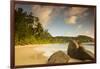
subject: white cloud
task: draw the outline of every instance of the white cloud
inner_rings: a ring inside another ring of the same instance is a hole
[[[67,19],[67,23],[72,24],[76,24],[77,16],[71,16]]]
[[[89,8],[79,7],[73,7],[69,9],[69,15],[72,16],[76,16],[81,15]]]
[[[40,21],[44,28],[50,23],[51,19],[52,19],[56,16],[59,15],[60,11],[61,11],[66,7],[64,6],[49,6],[37,5],[33,5],[32,9],[33,15],[34,15],[38,17],[39,17]],[[63,16],[63,13],[62,14]]]
[[[76,24],[77,23],[77,19],[82,16],[83,16],[83,15],[88,9],[89,8],[79,7],[72,7],[68,9],[65,13],[65,14],[67,17],[67,23],[72,24]]]
[[[51,15],[53,11],[53,7],[49,6],[44,6],[38,5],[34,5],[32,9],[33,15],[37,16],[38,18],[39,16],[40,21],[44,28],[45,27],[47,26],[50,19],[51,19]]]

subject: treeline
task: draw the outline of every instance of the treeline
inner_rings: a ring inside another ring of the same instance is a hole
[[[24,12],[25,11],[21,8],[17,8],[19,9],[15,9],[15,44],[18,45],[34,44],[39,44],[54,43],[65,43],[71,40],[72,39],[77,39],[81,42],[93,42],[94,41],[93,38],[87,36],[81,35],[80,35],[76,37],[70,37],[62,36],[52,37],[52,35],[47,31],[49,30],[45,30],[40,22],[38,17],[37,16],[33,16],[31,12],[30,13]]]
[[[84,35],[79,35],[76,37],[72,37],[60,36],[54,37],[55,40],[58,40],[65,43],[70,41],[71,40],[79,40],[81,42],[79,43],[90,42],[94,42],[94,39],[88,36]]]
[[[50,42],[50,38],[51,39],[50,37],[53,37],[48,33],[48,30],[44,30],[40,22],[38,17],[34,16],[33,16],[31,12],[30,13],[24,12],[22,8],[17,8],[19,9],[15,9],[15,44],[17,45],[28,44],[32,44],[36,43],[34,44],[39,43],[46,43]]]

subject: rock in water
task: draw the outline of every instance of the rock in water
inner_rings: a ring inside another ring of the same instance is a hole
[[[68,55],[72,58],[79,59],[80,60],[84,60],[82,61],[87,60],[93,60],[94,58],[94,54],[91,52],[85,49],[76,42],[78,41],[73,40],[71,41],[70,42],[68,48]]]
[[[47,63],[50,64],[65,63],[68,63],[69,60],[69,56],[65,54],[65,53],[61,51],[59,51],[55,52],[53,55],[49,56],[51,57],[49,58]]]

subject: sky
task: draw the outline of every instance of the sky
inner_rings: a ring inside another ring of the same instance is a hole
[[[95,20],[95,9],[91,7],[92,8],[88,7],[83,7],[71,6],[65,5],[67,6],[60,6],[50,5],[52,6],[48,5],[50,6],[46,5],[36,5],[32,4],[34,5],[26,4],[28,5],[24,4],[16,4],[15,8],[17,9],[18,8],[23,8],[24,12],[30,13],[31,11],[33,15],[39,17],[40,22],[42,25],[44,29],[48,30],[48,31],[51,35],[55,37],[56,36],[74,36],[72,37],[80,35],[86,35],[94,38],[94,34],[95,32],[94,28]]]

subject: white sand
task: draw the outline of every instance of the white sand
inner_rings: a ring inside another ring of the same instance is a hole
[[[16,46],[15,49],[15,65],[28,65],[41,64],[45,64],[47,60],[47,59],[43,54],[43,52],[39,52],[33,49],[38,46],[28,45],[26,46]]]
[[[48,57],[44,54],[48,52],[47,51],[45,52],[41,50],[43,46],[48,46],[48,44],[36,44],[34,45],[28,45],[22,46],[18,45],[20,46],[15,46],[15,63],[16,67],[18,65],[33,65],[42,64],[46,64],[48,59],[50,56]],[[74,63],[78,62],[82,62],[82,61],[71,58],[70,59],[68,62],[69,63],[73,63],[76,62]],[[53,54],[53,53],[52,52],[52,54]]]

